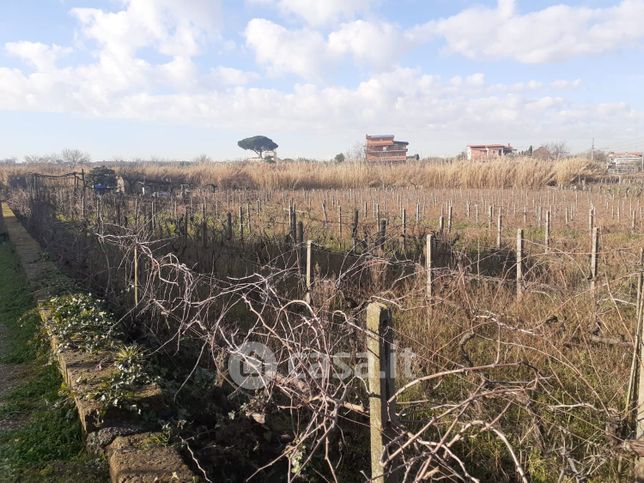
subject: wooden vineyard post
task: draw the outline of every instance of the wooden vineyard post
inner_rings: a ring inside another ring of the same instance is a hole
[[[312,240],[307,240],[306,247],[306,273],[305,271],[306,280],[305,278],[306,288],[305,301],[310,304],[311,302],[312,276],[313,278],[312,265]]]
[[[304,225],[302,221],[297,222],[297,243],[301,245],[302,244],[304,243]]]
[[[640,337],[636,341],[638,344],[635,349],[638,353],[639,357],[638,368],[638,383],[637,398],[635,406],[637,408],[636,425],[636,439],[640,441],[644,440],[644,344],[642,344],[642,324],[644,323],[641,311],[640,312],[640,319],[638,322],[638,329]],[[637,456],[635,468],[635,473],[636,481],[644,481],[644,457],[640,455]]]
[[[523,262],[524,240],[524,230],[520,228],[517,230],[516,249],[516,297],[518,302],[522,298],[523,292]]]
[[[185,207],[184,232],[186,240],[190,239],[189,238],[190,219],[191,213],[190,208],[187,204]]]
[[[386,219],[382,219],[381,221],[380,219],[380,227],[378,241],[378,247],[383,253],[384,251],[386,236],[386,229],[387,223]]]
[[[544,239],[545,249],[545,253],[549,253],[550,243],[551,218],[550,210],[547,210],[545,216],[545,230]]]
[[[296,211],[294,206],[292,206],[289,211],[289,228],[290,226],[289,232],[290,240],[292,244],[297,244],[297,216]]]
[[[306,254],[304,244],[304,225],[302,221],[297,222],[296,232],[295,247],[296,253],[298,272],[301,274],[304,268],[304,262]]]
[[[433,294],[433,262],[432,264],[433,255],[432,250],[433,252],[433,235],[429,233],[426,237],[426,269],[427,279],[426,294],[428,301],[432,302],[431,301]]]
[[[441,234],[444,230],[444,216],[442,215],[440,216],[439,217],[439,231]]]
[[[227,211],[226,237],[227,240],[232,240],[232,231],[233,233],[232,224],[232,213]]]
[[[355,208],[354,214],[354,218],[352,228],[352,237],[353,251],[355,252],[357,248],[358,233],[359,215],[359,210]]]
[[[492,205],[489,205],[488,210],[488,231],[491,231],[493,214],[493,209]]]
[[[639,257],[638,277],[637,282],[637,299],[638,303],[636,307],[637,315],[639,321],[640,314],[643,308],[642,300],[644,299],[643,295],[644,287],[644,248],[640,248]]]
[[[497,230],[496,245],[497,249],[501,249],[502,239],[502,210],[499,208],[497,223]]]
[[[324,227],[326,228],[328,225],[328,216],[325,202],[322,202],[322,206],[324,221]]]
[[[406,243],[407,223],[407,214],[406,209],[402,208],[402,231],[401,236],[402,234],[403,250],[407,249],[406,248]]]
[[[135,306],[137,306],[139,301],[138,296],[138,245],[135,244],[134,249],[134,258],[133,262],[134,266],[134,300]]]
[[[591,260],[590,271],[590,288],[594,298],[596,288],[596,283],[598,274],[598,270],[599,244],[599,228],[594,226],[592,233]]]
[[[201,229],[202,239],[202,245],[205,249],[207,246],[207,225],[206,210],[205,203],[203,203],[202,206],[202,225]]]
[[[86,215],[87,217],[86,208],[86,186],[84,169],[82,169],[81,172],[82,191],[81,204],[81,215],[83,220],[86,221]]]
[[[640,407],[644,402],[642,395],[642,356],[641,352],[642,344],[642,336],[644,320],[642,310],[644,302],[644,298],[642,290],[644,272],[643,270],[644,250],[640,248],[640,263],[638,269],[636,309],[636,333],[632,356],[629,381],[626,398],[626,421],[629,426],[633,423],[634,411],[636,407]],[[638,478],[644,478],[644,461],[638,460]],[[642,438],[641,434],[640,421],[643,415],[639,414],[637,420],[638,439]],[[639,392],[638,389],[638,378],[639,380]]]
[[[250,237],[251,231],[251,213],[250,204],[248,201],[246,204],[246,214],[247,228],[248,234]]]
[[[390,404],[389,400],[394,393],[395,381],[394,382],[392,351],[391,314],[385,305],[378,303],[370,303],[367,308],[367,348],[369,383],[369,406],[370,422],[371,482],[384,483],[390,479],[385,478],[385,468],[383,462],[385,454],[385,447],[390,439],[390,415],[395,412],[394,403]]]

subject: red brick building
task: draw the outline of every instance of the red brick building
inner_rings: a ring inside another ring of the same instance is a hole
[[[369,162],[396,163],[407,161],[408,142],[394,140],[394,135],[366,135],[366,143],[365,147],[366,161]]]
[[[467,159],[471,161],[482,161],[506,156],[512,154],[515,150],[510,144],[506,145],[498,144],[487,144],[483,145],[467,145]]]

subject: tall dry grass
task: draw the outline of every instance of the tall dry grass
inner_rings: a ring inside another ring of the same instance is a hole
[[[289,189],[313,189],[384,188],[417,186],[427,188],[538,188],[551,185],[567,185],[584,178],[591,178],[603,174],[606,169],[583,158],[572,158],[554,162],[539,161],[531,158],[508,158],[486,162],[471,162],[463,161],[446,164],[415,162],[400,165],[342,164],[303,162],[277,164],[247,163],[198,163],[193,164],[152,162],[148,163],[108,163],[120,174],[130,179],[162,180],[203,186],[211,184],[223,189],[235,188],[268,190]],[[12,176],[24,176],[25,172],[56,173],[81,169],[77,167],[43,165],[21,165],[0,167],[0,181],[6,184]]]

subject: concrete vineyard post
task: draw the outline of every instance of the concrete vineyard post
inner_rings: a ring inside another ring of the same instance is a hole
[[[547,210],[545,216],[545,231],[544,235],[545,253],[549,253],[550,244],[551,222],[551,214],[550,210]]]
[[[392,373],[393,357],[392,351],[391,314],[387,307],[379,303],[370,303],[367,308],[367,348],[369,383],[370,446],[371,460],[371,482],[385,483],[392,480],[385,477],[385,467],[383,463],[385,455],[385,447],[390,440],[390,415],[394,413],[395,409],[388,401],[394,393],[394,377]]]
[[[441,234],[444,230],[444,217],[441,215],[439,218],[439,231]]]
[[[427,277],[426,294],[428,301],[431,301],[433,294],[433,265],[432,261],[433,257],[433,235],[429,233],[426,237],[426,273]]]
[[[453,207],[451,203],[450,204],[448,208],[448,223],[447,228],[448,232],[451,232],[453,219]]]

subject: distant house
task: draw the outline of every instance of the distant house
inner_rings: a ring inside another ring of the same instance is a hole
[[[394,140],[394,135],[366,135],[365,153],[367,162],[394,163],[404,162],[407,160],[408,142]]]
[[[509,144],[505,145],[499,144],[485,144],[481,145],[468,145],[466,153],[468,161],[481,161],[503,157],[507,155],[511,155],[516,150]]]
[[[644,170],[644,153],[640,152],[610,152],[608,155],[609,170],[613,172],[632,172]]]

